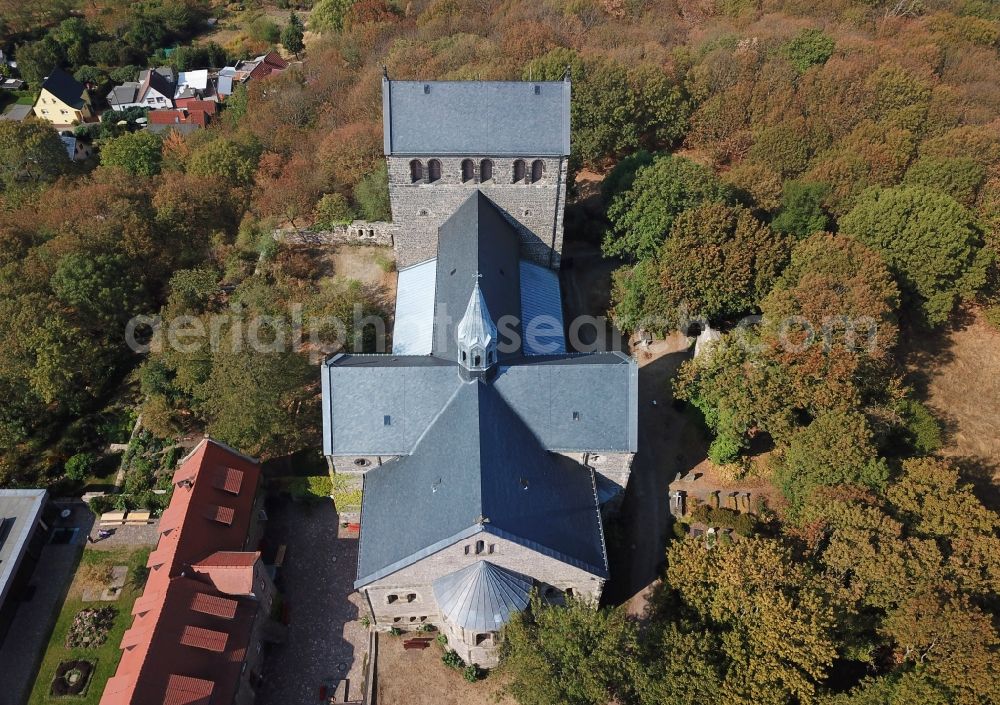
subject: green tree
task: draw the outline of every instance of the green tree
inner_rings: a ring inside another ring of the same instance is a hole
[[[676,322],[676,316],[671,316],[660,281],[660,264],[654,256],[639,261],[633,266],[626,265],[614,271],[612,279],[611,313],[614,323],[621,330],[630,332],[642,329],[661,334],[667,333]]]
[[[49,35],[60,45],[67,61],[73,66],[78,67],[87,63],[89,59],[89,45],[94,36],[94,32],[83,18],[71,17],[64,20],[51,31]]]
[[[675,218],[659,255],[661,285],[668,314],[686,309],[713,322],[753,310],[769,290],[787,259],[790,248],[787,239],[759,221],[746,208],[718,203],[706,203],[683,212]]]
[[[370,221],[386,221],[391,220],[391,212],[388,187],[388,177],[386,165],[382,163],[375,170],[364,177],[354,188],[354,199],[357,204],[363,219]]]
[[[59,301],[73,310],[82,326],[88,330],[95,331],[123,324],[131,317],[141,312],[137,310],[142,300],[142,283],[129,269],[128,264],[122,256],[105,254],[92,255],[81,252],[72,252],[60,259],[50,281],[51,288]]]
[[[288,22],[281,32],[281,43],[287,51],[291,51],[297,57],[304,48],[303,35],[304,37],[304,27],[302,22],[293,10],[290,14]]]
[[[899,280],[901,288],[914,312],[930,325],[938,325],[946,321],[959,298],[974,294],[984,282],[988,261],[981,249],[981,230],[974,217],[950,196],[926,187],[912,186],[868,191],[848,214],[841,219],[841,228],[881,252]]]
[[[806,427],[793,435],[778,466],[775,478],[779,487],[789,503],[793,513],[798,513],[806,499],[818,486],[859,485],[879,489],[885,486],[889,471],[884,462],[880,461],[868,422],[862,414],[844,411],[831,411],[820,414]]]
[[[21,122],[9,121],[0,121],[0,185],[5,190],[11,190],[27,184],[35,184],[52,181],[69,169],[69,162],[65,147],[58,134],[48,122],[30,119]]]
[[[529,610],[516,614],[502,631],[502,670],[506,675],[506,689],[521,705],[550,705],[555,702],[570,705],[605,705],[611,700],[628,701],[634,689],[638,663],[637,628],[621,608],[599,610],[579,600],[569,598],[565,607],[549,605],[534,595]]]
[[[120,168],[133,175],[140,176],[152,176],[159,173],[162,160],[162,152],[163,146],[161,138],[156,134],[144,130],[135,132],[127,132],[119,136],[103,142],[100,153],[102,165]]]
[[[314,4],[309,18],[310,28],[316,33],[333,32],[341,32],[344,27],[344,21],[348,12],[354,3],[354,0],[318,0]]]
[[[39,90],[44,79],[53,69],[61,66],[65,59],[62,46],[49,35],[45,35],[42,39],[17,46],[15,52],[19,72],[32,90]]]
[[[642,123],[643,115],[661,110],[669,111],[672,99],[669,94],[669,89],[664,87],[659,98],[652,96],[652,88],[649,102],[643,105],[629,80],[629,75],[625,68],[602,57],[584,59],[571,49],[557,48],[528,63],[522,72],[523,80],[557,81],[562,78],[568,66],[573,76],[573,101],[570,109],[573,126],[571,157],[575,169],[579,164],[598,165],[609,158],[635,151],[646,128]]]
[[[334,193],[324,194],[316,205],[315,214],[315,225],[324,228],[332,228],[334,225],[348,223],[355,219],[355,214],[347,200],[342,194],[335,192]]]
[[[785,183],[782,193],[780,210],[771,224],[774,230],[802,239],[814,233],[827,230],[829,218],[823,207],[823,201],[829,191],[827,184],[801,181],[790,181]]]
[[[218,137],[192,151],[188,163],[188,172],[197,176],[216,177],[236,186],[247,186],[252,182],[260,155],[260,146],[236,141],[225,137]]]
[[[922,186],[936,189],[945,193],[967,207],[972,207],[986,178],[986,169],[973,157],[958,157],[954,158],[925,156],[914,162],[907,171],[903,180],[904,185]]]
[[[782,47],[782,53],[801,74],[814,65],[824,64],[833,54],[835,47],[835,41],[821,30],[816,28],[807,28],[802,31]]]
[[[670,228],[675,217],[684,210],[708,201],[726,202],[731,200],[731,189],[720,182],[710,170],[685,158],[661,154],[650,164],[638,170],[631,186],[613,199],[608,210],[608,217],[614,227],[603,242],[603,251],[609,256],[647,257],[657,250]]]
[[[72,480],[80,482],[86,479],[90,473],[96,460],[95,456],[91,453],[77,453],[68,459],[65,464],[65,476]]]

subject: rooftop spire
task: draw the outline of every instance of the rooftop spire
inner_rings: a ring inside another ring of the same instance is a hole
[[[480,372],[485,371],[496,363],[498,333],[489,311],[477,277],[465,314],[457,326],[456,333],[459,355],[459,363],[468,370]]]

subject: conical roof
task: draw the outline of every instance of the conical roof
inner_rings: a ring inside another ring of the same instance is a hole
[[[498,335],[496,326],[492,320],[482,291],[477,281],[472,292],[464,315],[457,328],[457,341],[460,349],[470,349],[474,347],[480,347],[484,352],[497,341]]]
[[[532,585],[530,579],[481,559],[473,564],[439,578],[432,585],[434,596],[443,615],[456,626],[476,632],[498,631],[514,613],[526,609]]]

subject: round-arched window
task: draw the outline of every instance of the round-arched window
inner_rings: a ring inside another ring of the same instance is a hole
[[[424,170],[422,162],[418,159],[410,160],[410,169],[411,183],[416,183],[422,181],[424,178]]]
[[[483,159],[480,163],[480,182],[487,182],[493,180],[493,161],[489,159]]]
[[[513,183],[519,183],[525,180],[526,173],[526,165],[523,159],[514,160],[513,167],[513,177],[512,179]]]
[[[532,162],[531,171],[531,182],[535,183],[541,180],[544,174],[544,163],[541,159],[537,159]]]
[[[474,181],[475,177],[475,169],[474,162],[470,159],[466,159],[462,161],[461,168],[462,179],[463,183],[468,183]]]
[[[428,162],[428,181],[433,183],[441,179],[441,165],[440,161],[436,159],[433,159]]]

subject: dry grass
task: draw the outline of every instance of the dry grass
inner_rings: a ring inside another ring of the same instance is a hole
[[[967,314],[961,326],[911,344],[906,353],[907,369],[918,388],[925,393],[927,405],[946,427],[946,443],[941,454],[956,459],[993,507],[1000,507],[1000,333],[989,325],[977,311]]]
[[[434,643],[424,650],[404,650],[403,645],[406,635],[396,637],[380,633],[378,647],[377,678],[377,702],[381,705],[514,705],[513,701],[499,693],[501,686],[494,674],[484,680],[474,683],[465,682],[460,672],[445,665],[441,659],[443,652],[441,647]]]

